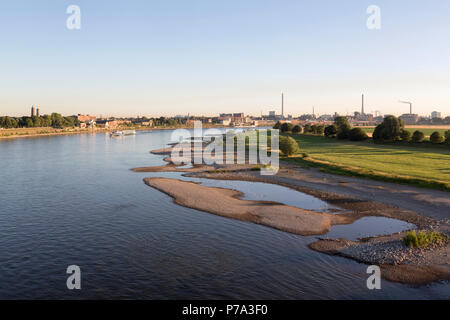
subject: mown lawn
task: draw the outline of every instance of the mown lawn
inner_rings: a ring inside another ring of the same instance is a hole
[[[371,142],[353,142],[308,135],[291,135],[299,144],[302,153],[306,153],[305,157],[297,156],[286,160],[302,164],[318,166],[324,171],[350,175],[363,176],[380,180],[412,184],[441,189],[450,191],[450,148],[443,147],[439,148],[412,146],[378,145]]]
[[[449,129],[445,129],[425,128],[410,128],[406,127],[405,129],[411,132],[412,135],[416,130],[423,132],[426,137],[432,136],[430,135],[435,132],[437,132],[436,131],[441,133],[441,135],[445,136],[445,132]],[[372,134],[374,132],[375,128],[373,127],[361,127],[361,129],[368,133]]]

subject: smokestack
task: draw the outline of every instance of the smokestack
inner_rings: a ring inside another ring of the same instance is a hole
[[[283,92],[281,97],[282,101],[282,118],[284,118],[284,94]]]
[[[412,102],[410,105],[410,114],[412,114]]]
[[[364,107],[364,94],[362,94],[362,109],[361,114],[364,115],[365,114]]]

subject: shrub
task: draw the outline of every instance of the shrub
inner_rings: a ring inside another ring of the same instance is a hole
[[[446,240],[447,236],[443,234],[437,232],[431,231],[427,232],[421,231],[415,232],[417,231],[409,231],[403,239],[404,244],[412,248],[423,247],[427,246],[431,244],[440,244]]]
[[[445,141],[444,137],[439,133],[441,132],[435,131],[437,132],[433,132],[430,137],[430,141],[434,144],[439,144]]]
[[[350,129],[346,130],[339,130],[338,128],[337,138],[341,140],[348,139],[349,137],[349,135]]]
[[[412,140],[415,142],[422,142],[424,139],[425,138],[424,133],[418,130],[413,133]]]
[[[278,121],[273,128],[273,129],[277,129],[280,130],[281,129],[281,125],[282,125],[280,121]]]
[[[369,138],[365,131],[360,128],[352,128],[354,129],[350,130],[348,135],[350,140],[353,141],[361,141],[365,140]]]
[[[324,130],[324,133],[326,137],[332,138],[336,136],[337,132],[337,127],[334,125],[329,125],[331,126],[327,126]]]
[[[317,127],[316,125],[316,130],[315,134],[322,135],[324,134],[324,129],[326,128],[322,125],[318,125]]]
[[[405,124],[398,118],[394,116],[390,115],[385,117],[382,123],[375,128],[373,135],[373,139],[377,141],[396,141],[400,139],[401,132]]]
[[[280,136],[279,141],[279,147],[284,156],[288,156],[292,155],[295,153],[299,152],[299,147],[297,142],[292,137]]]
[[[412,135],[410,131],[403,129],[402,129],[400,133],[400,138],[402,141],[406,141],[407,142],[411,141],[412,137]]]
[[[306,124],[303,129],[303,133],[306,134],[312,133],[312,126],[310,124]]]
[[[281,132],[285,133],[286,132],[291,132],[293,128],[293,125],[290,123],[283,123],[281,126]]]
[[[292,130],[292,133],[296,134],[300,134],[302,132],[302,128],[298,125],[295,125]]]
[[[334,125],[336,126],[337,130],[337,138],[340,139],[348,139],[350,130],[351,130],[351,127],[348,121],[347,117],[340,116],[335,118]]]
[[[447,145],[448,144],[450,144],[450,130],[447,130],[445,133],[445,137]]]

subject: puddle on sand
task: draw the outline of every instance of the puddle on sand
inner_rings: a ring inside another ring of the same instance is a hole
[[[350,225],[337,225],[332,227],[330,231],[323,237],[332,239],[341,238],[352,240],[357,240],[361,238],[371,237],[383,235],[388,235],[416,228],[416,225],[395,219],[382,217],[365,217],[356,221]]]
[[[201,181],[203,186],[218,187],[237,190],[245,194],[242,199],[249,200],[272,201],[303,209],[324,212],[335,212],[337,208],[317,198],[301,192],[285,187],[273,184],[257,182],[220,180],[196,179]]]
[[[162,176],[189,181],[198,182],[205,186],[212,187],[218,187],[237,190],[244,194],[243,199],[250,200],[273,201],[304,209],[337,214],[343,210],[332,205],[313,196],[285,187],[273,184],[257,182],[226,180],[219,180],[198,178],[184,177],[180,173],[174,172],[168,173],[158,173],[151,176]],[[344,238],[350,240],[358,240],[359,238],[372,237],[382,235],[388,235],[416,228],[415,225],[400,220],[382,217],[365,217],[356,221],[350,225],[339,225],[333,226],[329,232],[323,237],[332,239],[339,238]]]

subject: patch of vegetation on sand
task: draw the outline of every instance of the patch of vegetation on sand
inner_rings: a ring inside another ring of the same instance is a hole
[[[290,135],[299,143],[300,151],[289,158],[283,158],[283,160],[306,167],[316,167],[325,172],[342,175],[363,177],[382,181],[407,184],[428,188],[450,191],[450,150],[442,148],[420,147],[410,147],[403,145],[384,145],[376,144],[371,141],[354,142],[346,140],[331,139],[319,136],[303,135]]]
[[[425,231],[417,231],[413,231],[407,232],[406,236],[403,239],[404,244],[409,247],[413,248],[424,247],[429,246],[434,244],[439,245],[443,244],[448,238],[446,235],[438,232],[432,231],[425,232]]]

